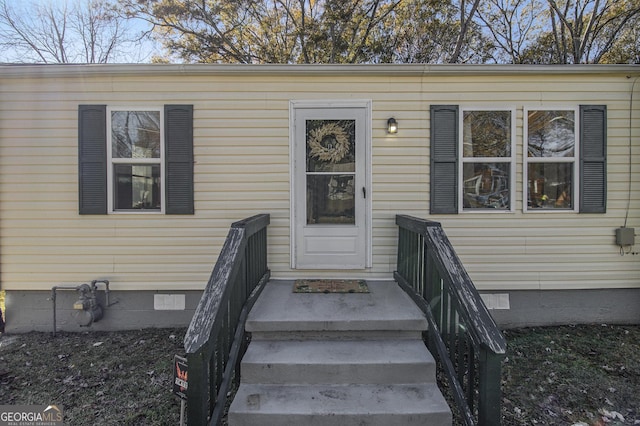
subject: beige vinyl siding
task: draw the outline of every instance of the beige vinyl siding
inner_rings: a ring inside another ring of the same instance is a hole
[[[614,229],[623,225],[628,198],[629,118],[629,69],[609,73],[524,72],[484,71],[475,75],[460,66],[447,75],[437,72],[371,72],[365,67],[350,72],[310,73],[254,67],[252,72],[216,72],[216,66],[176,71],[171,67],[121,67],[110,75],[73,67],[48,73],[46,68],[29,68],[0,77],[0,245],[2,289],[50,289],[53,285],[109,278],[115,290],[183,290],[204,288],[231,222],[259,213],[271,213],[268,262],[274,277],[357,277],[391,279],[395,264],[397,231],[394,220],[398,212],[440,221],[477,286],[483,290],[570,289],[640,287],[639,256],[621,256],[614,242]],[[346,100],[372,100],[372,136],[373,268],[365,271],[296,271],[290,269],[290,211],[289,104],[291,100]],[[195,215],[121,214],[82,217],[78,213],[77,109],[79,104],[105,104],[112,107],[158,107],[176,102],[194,105]],[[464,107],[516,108],[516,197],[514,213],[439,215],[429,217],[429,107],[433,104],[455,104]],[[523,212],[523,108],[548,107],[575,107],[580,104],[606,104],[608,117],[608,201],[606,214]],[[634,140],[631,208],[627,226],[640,228],[640,95],[636,94],[632,131]],[[386,120],[393,115],[400,122],[398,135],[386,135]]]

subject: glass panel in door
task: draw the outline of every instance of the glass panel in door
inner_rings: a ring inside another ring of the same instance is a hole
[[[355,196],[356,156],[355,152],[356,126],[356,120],[306,120],[305,130],[306,146],[306,201],[307,225],[322,224],[355,224],[356,207]]]

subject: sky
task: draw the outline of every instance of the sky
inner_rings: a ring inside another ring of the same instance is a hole
[[[121,44],[118,49],[117,55],[112,57],[108,62],[133,63],[150,62],[153,57],[161,55],[162,51],[160,44],[152,41],[146,41],[142,42]],[[20,17],[27,25],[31,29],[38,28],[37,23],[30,23],[30,20],[37,20],[37,16],[34,12],[28,13],[24,12],[29,10],[29,5],[53,5],[57,7],[74,4],[87,4],[89,0],[0,0],[8,5],[12,9],[20,13]],[[23,51],[4,45],[0,46],[0,62],[35,62],[36,55],[27,56]],[[146,22],[141,20],[129,20],[125,22],[131,38],[135,38],[150,28]],[[82,45],[73,43],[66,51],[70,52],[74,50],[82,51]],[[8,40],[2,30],[4,29],[0,24],[0,42]],[[74,33],[68,30],[66,40],[71,41]],[[70,54],[70,62],[84,62],[84,60],[79,60],[71,58],[73,54]],[[56,62],[54,59],[50,62]]]

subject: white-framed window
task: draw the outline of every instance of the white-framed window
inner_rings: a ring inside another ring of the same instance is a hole
[[[523,174],[524,211],[578,211],[578,191],[579,145],[578,141],[579,117],[579,112],[577,108],[553,107],[537,107],[524,109],[524,161]]]
[[[461,118],[459,122],[460,155],[459,170],[459,184],[458,204],[460,213],[473,211],[482,212],[514,212],[515,184],[515,108],[484,108],[462,107],[461,112]]]
[[[164,164],[164,120],[162,108],[147,108],[109,107],[107,111],[107,189],[108,213],[125,212],[151,212],[164,213],[164,202],[165,198],[163,180],[165,175]]]

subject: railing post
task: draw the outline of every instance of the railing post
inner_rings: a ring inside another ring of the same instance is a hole
[[[480,350],[479,357],[479,378],[478,426],[491,426],[501,424],[501,364],[503,356],[500,354],[496,354],[484,347]]]
[[[219,424],[224,412],[227,395],[242,354],[246,346],[244,340],[244,327],[247,315],[269,278],[266,249],[266,228],[270,222],[269,215],[261,214],[233,223],[222,248],[185,337],[185,350],[188,362],[187,419],[189,425]]]
[[[201,350],[193,354],[187,354],[188,374],[188,393],[187,416],[189,425],[204,425],[208,423],[209,407],[209,385],[208,381],[209,375],[209,366],[204,353]]]
[[[397,266],[397,270],[404,276],[406,276],[406,248],[405,250],[406,242],[406,232],[403,228],[399,228],[398,241],[397,256],[397,260],[396,264]]]
[[[501,364],[506,352],[506,341],[492,318],[464,267],[439,223],[398,214],[395,221],[399,227],[398,270],[394,275],[399,284],[416,302],[425,313],[429,324],[427,344],[434,355],[438,357],[449,382],[450,388],[464,425],[482,425],[493,426],[501,424]]]

